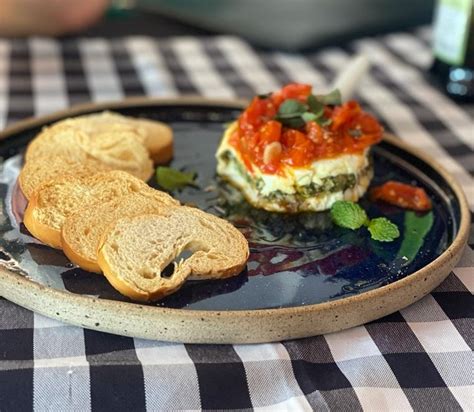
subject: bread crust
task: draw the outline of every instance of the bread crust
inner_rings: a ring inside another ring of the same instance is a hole
[[[173,131],[169,126],[161,122],[147,119],[133,119],[139,124],[146,128],[148,132],[144,143],[148,150],[151,158],[155,164],[161,164],[168,163],[173,157]]]
[[[61,231],[61,243],[64,252],[69,259],[83,269],[97,273],[102,272],[97,262],[97,248],[100,242],[100,238],[106,230],[109,225],[114,223],[118,219],[122,217],[134,216],[146,213],[163,213],[166,209],[179,206],[179,202],[174,199],[165,193],[148,187],[149,188],[139,193],[130,194],[118,199],[103,203],[97,203],[93,205],[86,211],[79,210],[66,218]],[[80,242],[77,241],[77,234],[90,230],[87,228],[91,228],[90,232],[82,237]],[[86,242],[90,242],[94,244],[93,251]]]
[[[126,172],[118,171],[110,171],[106,172],[100,172],[87,177],[67,176],[58,177],[39,186],[32,195],[25,211],[24,220],[25,225],[32,235],[44,243],[58,249],[62,249],[61,232],[62,224],[67,217],[75,211],[87,208],[89,204],[99,201],[106,201],[140,191],[149,190],[149,186],[139,179]]]
[[[55,229],[48,225],[46,225],[36,219],[34,215],[34,210],[38,207],[37,202],[37,198],[33,197],[30,201],[24,213],[23,223],[30,233],[31,235],[47,245],[52,247],[56,249],[62,249],[61,236],[61,232]]]
[[[248,244],[243,235],[228,222],[197,209],[182,206],[171,209],[163,215],[146,214],[118,219],[115,223],[110,225],[102,237],[98,249],[98,263],[108,281],[121,293],[135,300],[150,301],[159,299],[174,292],[182,286],[187,279],[222,279],[239,274],[245,267],[249,254]],[[169,277],[161,277],[162,272],[167,265],[180,255],[185,249],[193,252],[189,258],[174,262],[174,273]]]
[[[64,239],[61,230],[60,237],[60,241],[63,252],[73,263],[77,265],[81,268],[89,272],[100,274],[102,272],[101,268],[96,260],[92,260],[87,258],[79,253],[76,253],[75,249],[66,241]]]
[[[166,289],[158,290],[153,293],[148,292],[141,289],[134,288],[133,286],[125,282],[123,282],[116,272],[112,269],[105,255],[99,253],[97,262],[104,275],[112,286],[123,295],[137,301],[146,302],[158,300],[175,292],[181,287],[185,279],[181,282],[176,282],[176,284]]]
[[[82,163],[72,162],[60,157],[51,157],[53,158],[32,161],[25,164],[20,173],[18,179],[20,188],[26,199],[30,200],[36,190],[43,184],[53,180],[59,176],[63,176],[86,177],[97,173],[111,170],[109,167],[94,160],[89,159]]]

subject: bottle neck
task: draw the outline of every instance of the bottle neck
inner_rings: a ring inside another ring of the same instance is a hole
[[[433,29],[433,53],[437,59],[447,64],[458,67],[465,67],[474,69],[474,0],[438,0],[435,15]]]

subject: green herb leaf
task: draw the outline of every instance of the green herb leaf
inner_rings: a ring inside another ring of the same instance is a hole
[[[319,117],[323,115],[324,111],[324,104],[320,101],[313,95],[309,95],[307,101],[309,107],[312,112]]]
[[[291,117],[300,116],[307,111],[307,106],[299,101],[294,99],[286,99],[280,106],[278,111],[277,116],[281,118],[286,118]]]
[[[388,219],[384,217],[381,217],[370,220],[368,227],[368,229],[371,235],[372,239],[383,242],[390,242],[399,237],[400,235],[398,227]]]
[[[333,120],[331,118],[327,118],[323,117],[316,120],[319,125],[323,127],[327,127],[327,126],[331,125]]]
[[[309,95],[307,99],[307,105],[295,99],[286,99],[280,106],[275,119],[287,127],[294,128],[300,128],[310,121],[316,121],[319,125],[324,127],[328,126],[332,123],[332,119],[328,119],[324,117],[324,106],[327,104],[332,105],[341,104],[341,96],[339,90],[335,90],[327,95],[314,96],[316,95]]]
[[[349,201],[336,201],[333,205],[331,209],[331,216],[334,223],[338,226],[354,230],[359,228],[367,222],[368,218],[366,212],[357,204],[353,202]]]
[[[317,100],[326,105],[338,105],[342,104],[342,97],[340,91],[336,89],[325,95],[318,95],[316,96]]]
[[[304,126],[305,124],[305,120],[300,116],[296,116],[298,117],[294,117],[284,118],[276,117],[275,120],[279,121],[283,125],[290,128],[298,129]]]
[[[316,120],[318,117],[316,114],[310,112],[306,112],[301,115],[303,116],[301,116],[304,121],[307,122]]]
[[[156,169],[156,180],[159,186],[160,186],[166,190],[173,190],[189,185],[195,185],[194,181],[196,177],[196,173],[192,172],[184,172],[168,167],[163,167],[161,166]]]

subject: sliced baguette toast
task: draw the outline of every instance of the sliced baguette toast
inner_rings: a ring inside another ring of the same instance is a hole
[[[169,209],[167,213],[160,215],[145,215],[120,218],[108,229],[102,238],[98,251],[98,263],[104,274],[113,287],[123,294],[135,300],[150,301],[159,299],[174,292],[182,286],[185,280],[192,277],[210,279],[224,278],[236,275],[243,270],[249,255],[248,244],[243,235],[228,222],[194,208],[180,207]],[[174,262],[174,273],[169,277],[162,276],[163,269]],[[189,258],[177,262],[173,261],[184,251],[193,252]]]
[[[108,130],[112,127],[118,129],[126,129],[134,132],[136,137],[147,149],[154,163],[165,163],[171,160],[173,153],[173,136],[172,129],[162,122],[146,119],[124,116],[115,112],[105,111],[104,112],[81,116],[74,119],[76,121],[95,131]]]
[[[61,242],[63,250],[67,257],[82,268],[89,271],[99,273],[101,270],[97,263],[97,250],[100,239],[108,226],[120,218],[150,213],[164,213],[167,209],[179,206],[179,202],[163,192],[149,188],[148,190],[131,194],[106,202],[98,202],[85,209],[80,210],[69,215],[64,221],[61,232]]]
[[[20,187],[25,197],[29,200],[37,188],[42,184],[60,176],[69,176],[82,177],[91,175],[96,173],[110,170],[111,168],[94,159],[87,159],[80,163],[73,161],[67,158],[54,156],[40,161],[27,162],[22,169],[18,179]]]
[[[143,180],[148,180],[153,172],[153,164],[145,145],[136,139],[137,133],[129,128],[117,127],[112,127],[108,129],[90,130],[86,127],[80,128],[76,126],[72,119],[54,125],[45,129],[29,144],[25,154],[25,163],[46,162],[51,156],[64,158],[71,162],[82,163],[91,159],[98,161],[113,169],[126,171]]]
[[[133,119],[138,125],[144,127],[147,132],[144,143],[148,150],[151,158],[155,164],[161,164],[169,162],[173,157],[173,133],[171,128],[166,124],[156,121],[145,119]]]
[[[87,153],[79,148],[76,142],[78,133],[77,130],[71,127],[60,127],[56,125],[51,125],[53,126],[43,128],[41,132],[28,144],[24,156],[25,163],[29,163],[38,159],[43,160],[49,157],[61,157],[66,158],[70,162],[75,162],[80,163],[88,159]]]
[[[24,224],[31,234],[42,242],[55,248],[61,249],[61,228],[65,218],[75,211],[85,209],[90,203],[99,202],[106,202],[130,193],[134,193],[149,189],[148,185],[139,179],[126,172],[120,171],[111,171],[99,173],[84,177],[72,176],[62,176],[40,185],[30,198],[29,202],[24,215]]]
[[[157,121],[128,117],[116,113],[105,111],[106,112],[97,113],[66,119],[57,123],[50,127],[44,129],[30,145],[27,150],[25,157],[27,161],[45,152],[41,147],[45,141],[51,140],[51,135],[60,132],[65,135],[67,130],[78,130],[93,140],[102,139],[112,134],[131,137],[136,141],[144,145],[154,163],[164,163],[170,161],[173,155],[173,136],[172,129],[165,124]],[[36,141],[38,139],[44,142]]]
[[[90,134],[85,134],[81,132],[77,133],[76,141],[78,146],[91,157],[99,161],[113,169],[125,171],[135,176],[144,181],[148,181],[154,172],[153,163],[145,146],[136,140],[132,134],[117,132],[112,129],[96,135],[92,138]]]

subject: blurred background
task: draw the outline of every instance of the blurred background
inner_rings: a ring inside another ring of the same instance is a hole
[[[299,50],[340,42],[346,39],[408,28],[429,23],[433,20],[434,0],[360,0],[356,1],[344,0],[178,0],[61,0],[0,0],[0,34],[13,36],[34,34],[53,35],[66,35],[80,31],[83,36],[108,36],[134,34],[161,36],[188,34],[224,33],[238,35],[255,45],[288,50]]]
[[[433,83],[456,100],[472,102],[474,98],[474,35],[473,0],[354,0],[163,0],[0,0],[0,36],[11,37],[38,35],[65,38],[71,36],[112,38],[133,35],[148,35],[157,38],[173,36],[202,36],[218,34],[231,34],[247,41],[254,47],[291,52],[306,52],[329,46],[343,47],[354,39],[431,25],[429,46],[433,51],[432,63],[426,71]]]

